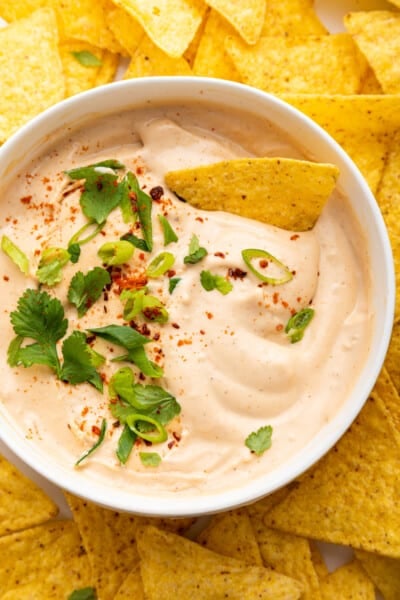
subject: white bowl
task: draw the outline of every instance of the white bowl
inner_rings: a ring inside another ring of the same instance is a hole
[[[372,288],[371,293],[374,317],[371,345],[367,359],[350,395],[334,417],[303,449],[279,467],[266,475],[243,486],[218,493],[207,493],[168,497],[135,495],[128,491],[114,489],[111,481],[107,485],[84,479],[73,470],[62,468],[36,448],[12,425],[4,407],[0,402],[0,437],[9,448],[32,468],[52,482],[73,493],[110,508],[148,515],[179,516],[208,514],[245,504],[260,498],[288,483],[312,465],[326,453],[348,428],[364,404],[381,369],[389,342],[393,321],[395,292],[393,263],[390,245],[382,217],[373,196],[358,169],[336,142],[309,118],[277,98],[255,89],[237,83],[213,79],[185,77],[153,77],[119,82],[89,91],[64,101],[33,119],[0,148],[0,181],[6,186],[23,163],[45,148],[55,133],[94,118],[150,104],[175,101],[222,105],[226,109],[236,109],[248,111],[275,124],[308,154],[320,162],[332,162],[340,168],[339,187],[348,198],[367,239]]]

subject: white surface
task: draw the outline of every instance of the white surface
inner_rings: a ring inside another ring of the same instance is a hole
[[[342,20],[343,15],[350,11],[355,10],[394,9],[394,6],[382,0],[331,0],[316,0],[315,5],[316,11],[322,21],[331,32],[344,31]],[[0,440],[0,452],[19,467],[21,470],[39,484],[60,506],[60,516],[69,516],[69,511],[65,501],[59,488],[48,481],[36,472],[31,469],[23,462]],[[352,555],[351,550],[347,548],[343,548],[329,544],[319,544],[329,568],[332,570],[341,564],[348,562]]]

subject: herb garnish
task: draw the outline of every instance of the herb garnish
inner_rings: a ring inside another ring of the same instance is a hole
[[[188,253],[184,258],[184,264],[195,264],[201,261],[208,253],[205,248],[200,246],[199,238],[194,234],[193,234],[189,244]]]
[[[169,315],[163,303],[157,297],[147,294],[147,288],[143,288],[138,290],[124,290],[119,297],[124,304],[124,310],[123,315],[125,320],[130,321],[140,314],[148,321],[161,323],[165,323],[168,321]]]
[[[62,269],[70,260],[71,256],[69,252],[62,248],[53,247],[45,249],[42,253],[36,273],[36,275],[40,283],[52,286],[58,283],[62,280]]]
[[[129,182],[129,186],[136,196],[137,212],[143,235],[144,240],[146,244],[147,251],[151,251],[153,247],[152,220],[151,221],[152,203],[152,198],[141,189],[138,181],[135,175],[131,174],[132,176]]]
[[[76,461],[75,466],[78,466],[100,446],[104,440],[107,428],[107,423],[106,419],[103,419],[100,432],[98,439],[91,448],[84,452],[80,458]]]
[[[172,277],[169,281],[169,293],[172,294],[174,290],[182,278],[178,277]]]
[[[246,249],[242,251],[242,256],[244,261],[252,273],[257,276],[260,280],[268,283],[272,285],[279,285],[289,281],[294,277],[288,267],[267,251],[259,249]],[[280,277],[267,276],[255,268],[252,262],[253,258],[259,258],[266,263],[266,268],[269,263],[273,263],[278,268],[281,273]]]
[[[178,237],[169,222],[166,218],[165,216],[159,214],[158,217],[159,220],[163,231],[164,241],[164,246],[166,246],[170,244],[171,243],[176,242],[178,241]]]
[[[96,267],[84,274],[79,270],[72,278],[68,291],[68,299],[77,309],[79,318],[80,317],[84,316],[89,309],[100,297],[105,286],[111,282],[110,274],[104,269],[100,267]]]
[[[218,290],[221,294],[225,295],[229,293],[233,289],[233,285],[224,277],[216,274],[212,274],[209,270],[203,270],[200,274],[200,279],[202,287],[207,291]]]
[[[20,270],[20,271],[26,275],[30,274],[29,273],[29,261],[27,255],[15,245],[10,238],[3,234],[1,242],[1,248],[5,254],[9,257]]]
[[[69,595],[67,600],[97,600],[97,596],[96,591],[94,588],[90,587],[85,587],[87,588],[82,588],[74,591]]]
[[[147,467],[157,467],[162,461],[161,457],[158,453],[152,452],[139,452],[139,457],[143,465]]]
[[[259,428],[256,432],[252,432],[245,440],[245,444],[251,451],[253,453],[259,456],[263,454],[266,450],[270,448],[272,444],[272,434],[273,430],[271,426],[264,426]]]
[[[286,325],[285,331],[290,339],[291,343],[295,343],[300,341],[303,338],[305,329],[309,324],[314,316],[315,310],[309,307],[303,309],[291,316]]]
[[[146,275],[151,278],[157,278],[166,273],[174,265],[175,259],[174,255],[169,252],[162,252],[153,259],[149,264],[146,270]]]
[[[104,243],[98,250],[98,255],[101,259],[103,263],[109,266],[116,266],[121,265],[128,262],[132,257],[134,250],[132,244],[125,240],[118,240],[120,241],[108,242]]]
[[[92,53],[88,51],[84,50],[85,51],[76,51],[70,52],[75,58],[82,66],[89,67],[98,67],[102,65],[102,61]]]

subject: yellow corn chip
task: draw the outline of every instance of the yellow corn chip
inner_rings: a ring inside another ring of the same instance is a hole
[[[108,13],[108,26],[120,43],[123,48],[123,53],[128,56],[132,56],[135,52],[145,34],[143,28],[140,23],[124,10],[121,8],[115,8]]]
[[[42,596],[38,595],[37,599],[51,597],[46,592],[52,590],[56,598],[63,598],[68,596],[74,589],[92,586],[89,563],[81,545],[81,540],[78,529],[72,520],[51,522],[0,538],[0,588],[2,595],[8,592],[13,592],[16,598],[33,597],[22,595],[21,588],[32,586],[36,593],[42,592]]]
[[[108,55],[115,56],[110,53],[87,43],[76,40],[68,40],[60,43],[60,53],[65,77],[66,89],[66,96],[68,97],[92,88],[97,85],[97,77],[103,68]],[[98,59],[102,64],[98,66],[89,67],[82,65],[74,55],[75,52],[88,52]],[[103,83],[106,83],[112,79],[109,79]]]
[[[321,600],[318,578],[312,560],[310,545],[308,540],[286,533],[274,530],[265,526],[262,520],[252,518],[253,525],[257,542],[258,542],[263,562],[265,566],[300,581],[303,585],[304,589],[302,600]]]
[[[225,50],[224,41],[229,36],[236,37],[238,36],[228,22],[223,19],[216,11],[211,10],[207,19],[203,33],[201,37],[193,65],[193,72],[195,75],[202,76],[214,77],[236,81],[241,81],[240,76],[235,67],[232,61]]]
[[[58,39],[56,19],[53,11],[49,9],[40,9],[29,17],[0,30],[0,87],[2,91],[0,98],[0,144],[4,141],[22,125],[27,121],[51,105],[64,98],[65,87],[64,76],[60,56],[58,50]]]
[[[312,228],[334,188],[339,172],[335,165],[321,164],[282,158],[247,158],[220,162],[210,165],[170,172],[165,175],[165,180],[170,189],[194,206],[207,210],[223,210],[294,231],[304,231]],[[286,191],[282,197],[282,189]]]
[[[198,600],[220,599],[235,600],[294,600],[300,598],[302,589],[301,584],[288,577],[258,566],[251,567],[235,559],[217,554],[187,539],[162,531],[150,526],[138,531],[137,540],[140,557],[140,566],[146,600],[175,600],[179,598],[194,598]]]
[[[313,95],[309,94],[299,95],[282,95],[282,98],[309,116],[325,129],[344,149],[356,164],[366,179],[373,193],[375,194],[382,176],[387,154],[395,131],[400,127],[400,97],[395,95],[369,96],[340,96]]]
[[[58,507],[36,484],[31,481],[9,462],[4,457],[0,455],[0,536],[36,525],[44,522],[56,516],[58,512]]]
[[[382,594],[385,600],[398,600],[400,597],[400,560],[398,560],[362,551],[356,551],[355,555],[372,581]]]
[[[265,513],[272,509],[277,504],[284,500],[291,490],[297,485],[296,482],[294,482],[287,485],[273,493],[258,501],[247,506],[247,510],[251,518],[257,518],[262,519]]]
[[[400,394],[400,321],[394,322],[391,338],[387,355],[385,361],[385,367],[396,389],[398,394]]]
[[[113,82],[115,79],[119,63],[119,55],[113,53],[106,50],[104,50],[103,53],[102,63],[96,74],[94,83],[94,87],[102,85]]]
[[[326,565],[323,557],[317,545],[317,543],[312,540],[309,540],[310,549],[312,562],[314,567],[315,572],[317,575],[319,581],[328,575],[329,571]]]
[[[271,37],[262,37],[255,46],[249,47],[243,42],[228,37],[225,47],[242,78],[243,82],[271,93],[309,93],[307,92],[330,94],[354,94],[358,92],[368,65],[349,34],[341,33],[317,37],[309,36],[304,38],[279,36]]]
[[[321,583],[321,588],[322,600],[357,600],[375,600],[375,592],[373,584],[357,561],[354,561],[339,568],[334,572],[328,575]]]
[[[400,13],[392,11],[360,11],[350,13],[344,17],[345,26],[368,61],[372,68],[385,93],[400,93]]]
[[[208,526],[200,534],[196,541],[210,550],[223,555],[238,559],[245,563],[262,566],[263,562],[260,553],[260,551],[248,513],[245,507],[244,508],[213,516]]]
[[[194,61],[197,53],[201,38],[202,38],[205,26],[207,22],[209,13],[210,13],[211,9],[207,8],[203,16],[202,22],[198,28],[196,33],[194,37],[186,50],[183,55],[183,56],[190,66],[192,69],[193,67]]]
[[[381,372],[375,385],[375,387],[372,393],[374,394],[378,394],[381,400],[384,404],[389,412],[395,426],[400,433],[400,396],[388,372],[386,367],[384,367]]]
[[[368,68],[364,77],[362,81],[360,92],[362,94],[382,94],[383,92],[382,87],[376,77],[374,71],[370,68]]]
[[[400,8],[400,0],[389,0],[390,3]]]
[[[139,565],[136,565],[125,579],[114,598],[114,600],[145,600],[144,592],[143,587],[140,571]]]
[[[186,60],[182,57],[174,58],[169,56],[154,44],[147,35],[144,35],[137,49],[132,57],[127,70],[124,76],[124,79],[139,77],[162,75],[190,75],[192,72],[190,67]]]
[[[317,16],[314,10],[313,4],[313,0],[268,0],[266,8],[265,18],[261,34],[261,36],[295,36],[320,35],[328,33],[326,29]]]
[[[126,10],[133,18],[138,20],[152,41],[164,52],[173,58],[181,57],[195,36],[197,30],[201,23],[206,7],[202,0],[113,0],[114,4]]]
[[[265,515],[264,520],[267,525],[298,535],[354,547],[395,557],[400,557],[400,527],[399,482],[395,474],[400,472],[400,437],[380,399],[371,397],[368,401],[354,423],[334,448],[313,468],[303,476],[297,487],[278,505]]]
[[[264,21],[266,5],[265,0],[206,0],[208,5],[221,14],[233,27],[247,44],[255,44],[259,39]]]

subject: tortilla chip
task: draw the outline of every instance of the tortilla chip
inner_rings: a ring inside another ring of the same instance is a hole
[[[260,36],[264,21],[266,6],[265,0],[206,0],[208,5],[217,11],[224,18],[229,22],[243,40],[248,44],[255,44],[258,40]]]
[[[382,176],[377,194],[377,200],[383,216],[387,228],[392,249],[396,275],[396,298],[395,319],[400,318],[400,132],[399,130],[391,142],[385,168]]]
[[[124,79],[139,77],[152,76],[181,75],[188,75],[192,74],[191,68],[187,62],[183,57],[174,58],[168,55],[157,47],[150,39],[147,35],[144,35],[137,49],[132,57],[127,70],[124,76]]]
[[[285,486],[273,493],[247,506],[247,510],[251,518],[258,518],[262,519],[265,514],[269,511],[276,505],[283,501],[292,489],[297,486],[296,481]]]
[[[234,558],[250,565],[263,565],[260,551],[246,507],[213,516],[209,524],[200,534],[196,541],[206,548],[220,554]]]
[[[302,596],[302,600],[321,600],[319,581],[312,560],[310,545],[308,540],[286,533],[274,530],[265,526],[262,520],[252,518],[252,523],[265,567],[270,568],[277,572],[281,573],[300,581],[303,585],[304,591]]]
[[[368,68],[364,77],[361,85],[360,94],[382,94],[383,92],[381,84],[378,81],[374,72],[371,68]]]
[[[348,431],[331,451],[314,467],[302,477],[297,487],[283,501],[263,517],[266,525],[301,536],[354,547],[395,557],[400,557],[400,525],[399,482],[395,474],[400,472],[400,437],[380,399],[371,397]]]
[[[243,82],[271,93],[306,93],[310,92],[328,94],[356,94],[359,90],[368,65],[349,34],[341,33],[329,35],[300,37],[262,37],[255,46],[249,47],[243,42],[228,37],[225,47],[242,78]]]
[[[372,393],[374,394],[378,394],[381,400],[390,414],[394,425],[400,433],[400,396],[388,372],[386,367],[384,367],[379,376]]]
[[[121,8],[115,8],[108,13],[108,26],[120,43],[123,49],[123,54],[127,56],[132,56],[136,51],[142,39],[145,34],[143,28],[140,23],[124,10]]]
[[[321,583],[321,588],[322,600],[350,600],[375,600],[375,593],[374,586],[363,569],[356,560],[339,568],[335,571],[327,576]]]
[[[108,83],[114,79],[118,61],[117,55],[93,46],[85,42],[81,42],[76,40],[69,40],[60,43],[60,54],[63,66],[66,84],[66,96],[68,97],[87,90],[102,84]],[[101,61],[101,65],[93,67],[86,67],[79,62],[73,53],[83,51],[89,52]]]
[[[339,174],[338,169],[333,165],[282,158],[248,158],[222,161],[211,165],[168,172],[165,176],[165,181],[171,190],[197,208],[208,210],[222,210],[267,223],[293,231],[304,231],[312,228],[334,188]],[[285,193],[282,197],[282,188]]]
[[[385,367],[396,389],[398,394],[400,394],[400,321],[394,323],[391,339],[385,361]]]
[[[393,559],[362,551],[356,551],[356,556],[359,561],[371,580],[382,594],[385,600],[398,600],[400,597],[400,560]]]
[[[145,600],[144,592],[143,587],[140,571],[139,565],[136,565],[125,579],[114,598],[114,600]]]
[[[58,514],[58,507],[37,485],[26,477],[12,464],[0,455],[0,536],[1,536],[42,523],[54,517]]]
[[[169,56],[177,58],[182,56],[195,36],[206,10],[206,5],[200,0],[113,0],[114,4],[126,10],[133,18],[138,20],[154,44]]]
[[[211,10],[207,19],[205,26],[193,64],[193,74],[200,76],[204,76],[213,77],[235,81],[241,81],[240,76],[225,49],[224,42],[228,36],[239,37],[232,28],[216,11]]]
[[[283,36],[299,36],[304,37],[308,35],[321,35],[329,33],[314,11],[313,0],[268,0],[266,10],[264,22],[261,34],[261,37],[274,35]]]
[[[0,30],[0,87],[2,91],[0,98],[0,145],[23,124],[46,108],[64,98],[65,88],[65,83],[61,60],[58,49],[58,38],[56,18],[54,12],[49,9],[40,9],[29,17]]]
[[[285,576],[258,566],[251,567],[241,561],[215,553],[191,541],[149,526],[138,531],[137,540],[140,557],[140,566],[146,600],[175,600],[179,598],[196,598],[196,600],[204,600],[224,598],[228,600],[294,600],[300,598],[302,589],[301,584]]]
[[[397,11],[380,11],[352,12],[345,16],[344,23],[348,31],[352,36],[361,51],[367,59],[373,70],[385,93],[391,94],[400,93],[400,15]]]
[[[36,593],[42,591],[42,595],[35,596],[39,599],[52,597],[64,598],[75,589],[92,585],[89,562],[82,548],[80,535],[76,524],[70,520],[51,522],[0,538],[0,588],[2,595],[8,592],[15,592],[15,598],[33,597],[22,595],[21,588],[32,586]],[[46,593],[50,590],[56,595],[51,596]]]
[[[298,95],[283,95],[282,98],[309,116],[326,130],[344,149],[356,164],[366,179],[373,193],[376,193],[383,171],[387,155],[395,130],[400,127],[400,106],[399,97],[394,95],[370,96],[331,96],[306,94]]]
[[[192,69],[193,67],[194,61],[197,53],[201,38],[202,38],[206,23],[211,10],[208,6],[204,14],[202,21],[194,37],[190,43],[188,47],[184,53],[183,56]]]
[[[390,3],[400,8],[400,0],[388,0]]]

